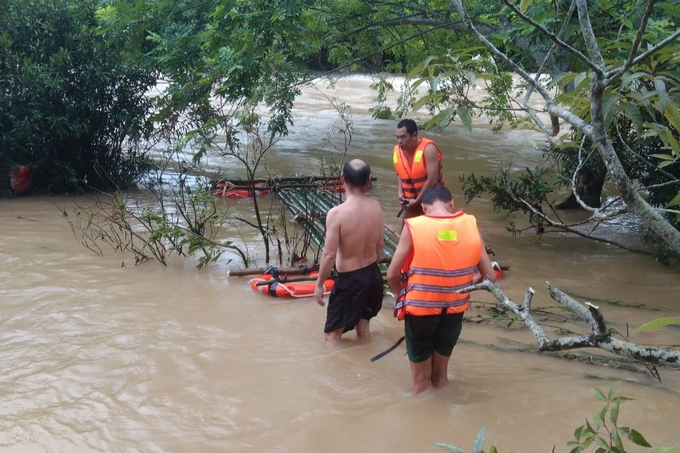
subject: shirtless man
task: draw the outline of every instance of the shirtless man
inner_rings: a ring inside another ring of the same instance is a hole
[[[345,189],[346,201],[328,211],[326,219],[326,237],[314,296],[320,306],[325,306],[323,299],[323,284],[328,277],[335,263],[338,274],[329,298],[325,328],[325,342],[328,347],[338,344],[343,333],[356,329],[358,338],[368,337],[370,319],[376,316],[382,306],[383,290],[383,281],[378,262],[382,257],[384,242],[384,222],[380,204],[366,196],[366,191],[370,184],[370,167],[360,159],[355,159],[345,164],[340,178]]]

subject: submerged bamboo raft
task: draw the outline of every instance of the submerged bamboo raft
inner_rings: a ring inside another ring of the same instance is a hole
[[[315,189],[315,188],[337,192],[341,192],[344,190],[339,177],[319,176],[291,176],[289,177],[275,177],[262,179],[246,180],[227,180],[223,179],[212,183],[212,191],[214,196],[228,198],[246,198],[256,196],[263,196],[277,191],[295,188],[306,188]],[[372,177],[370,181],[374,181],[378,178]]]
[[[318,247],[322,248],[325,240],[326,224],[326,215],[330,209],[343,202],[343,193],[318,187],[290,187],[280,188],[273,192],[283,203],[287,211],[291,213],[296,223],[303,227],[313,243]],[[251,287],[256,291],[274,297],[307,297],[312,295],[314,289],[318,265],[309,266],[302,266],[286,268],[270,267],[266,268],[235,270],[229,272],[230,276],[257,276],[250,281]],[[399,234],[387,225],[385,225],[383,257],[379,263],[383,275],[396,250],[399,239]],[[502,274],[501,270],[508,270],[506,266],[501,266],[497,271],[497,276]],[[327,287],[332,287],[332,280],[327,280]],[[487,247],[487,252],[493,255],[493,250]]]
[[[297,223],[304,227],[311,236],[313,243],[319,247],[323,246],[326,228],[325,223],[326,215],[329,210],[342,202],[342,194],[321,189],[301,188],[291,188],[275,192],[277,196],[282,201]],[[383,256],[390,257],[394,254],[398,241],[398,234],[390,228],[385,228]]]

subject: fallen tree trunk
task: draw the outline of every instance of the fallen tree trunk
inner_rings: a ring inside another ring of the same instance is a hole
[[[680,369],[680,351],[670,349],[650,347],[614,338],[611,331],[607,327],[603,316],[598,307],[587,302],[583,305],[552,285],[548,281],[547,286],[550,297],[591,326],[591,335],[577,335],[554,339],[548,337],[541,326],[534,320],[531,311],[531,302],[535,292],[531,287],[526,291],[523,305],[517,305],[511,300],[492,282],[487,279],[480,283],[460,290],[459,293],[483,289],[491,293],[500,305],[516,314],[524,323],[537,340],[539,351],[558,351],[590,347],[599,348],[612,353],[637,360],[646,364],[667,366]]]

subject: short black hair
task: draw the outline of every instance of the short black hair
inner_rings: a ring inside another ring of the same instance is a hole
[[[352,187],[362,187],[366,185],[370,177],[370,166],[360,159],[354,159],[345,163],[343,170],[343,174],[345,182]]]
[[[422,204],[431,205],[438,201],[447,203],[453,200],[452,195],[448,188],[443,185],[437,185],[427,188],[424,193],[421,200]]]
[[[398,123],[397,128],[398,129],[402,128],[406,128],[408,135],[412,135],[417,132],[417,125],[415,121],[411,119],[403,119]]]

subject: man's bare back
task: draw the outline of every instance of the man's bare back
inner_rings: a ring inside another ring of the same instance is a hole
[[[384,241],[384,228],[382,211],[379,203],[363,194],[349,195],[346,201],[340,205],[331,209],[327,216],[327,224],[337,225],[339,235],[338,248],[335,263],[336,268],[338,272],[347,272],[365,267],[380,260],[382,256]]]
[[[319,306],[325,306],[323,283],[330,274],[334,265],[338,272],[329,301],[324,332],[326,345],[330,346],[339,343],[343,333],[356,328],[357,336],[363,338],[368,336],[370,319],[376,316],[382,307],[383,289],[383,280],[377,262],[381,259],[384,242],[384,227],[382,211],[380,204],[366,196],[366,191],[370,184],[370,169],[366,163],[357,158],[345,164],[341,177],[347,197],[345,202],[329,211],[326,218],[326,234],[314,296]]]

